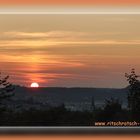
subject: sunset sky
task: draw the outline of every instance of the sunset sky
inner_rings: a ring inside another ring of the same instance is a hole
[[[139,29],[140,21],[140,14],[21,14],[2,14],[3,6],[0,10],[0,70],[3,75],[10,74],[10,81],[17,84],[28,86],[33,82],[37,82],[40,86],[83,87],[111,87],[120,88],[128,85],[124,76],[124,72],[128,72],[134,67],[139,74],[140,70],[140,27]],[[138,9],[128,7],[126,11],[131,11],[140,12]],[[12,6],[6,8],[6,1],[2,3],[8,12],[9,12]],[[109,10],[107,8],[101,7],[101,11]],[[63,13],[66,9],[70,12],[74,10],[69,7],[70,11],[65,7]],[[100,9],[93,10],[91,5],[90,8],[94,12]],[[17,11],[21,8],[14,8],[14,11]],[[23,7],[23,11],[27,11],[27,9]],[[111,0],[106,1],[113,4]],[[121,6],[121,10],[119,9],[118,11],[124,10]],[[43,1],[40,0],[41,5]],[[94,2],[99,4],[96,0]],[[105,2],[101,1],[103,5]],[[85,9],[91,11],[86,7]],[[34,2],[38,4],[38,1]],[[64,4],[63,1],[59,0]],[[131,0],[128,2],[131,3]],[[111,9],[113,9],[112,5]]]

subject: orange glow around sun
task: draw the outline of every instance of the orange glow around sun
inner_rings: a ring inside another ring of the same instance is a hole
[[[39,84],[37,83],[32,83],[30,87],[34,88],[38,88],[39,86]]]

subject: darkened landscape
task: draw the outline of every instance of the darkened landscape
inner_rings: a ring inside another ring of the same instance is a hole
[[[136,75],[134,69],[132,69],[131,74],[127,74],[125,75],[130,85],[127,88],[123,89],[87,88],[66,88],[50,87],[30,88],[15,86],[11,84],[7,81],[9,77],[6,77],[0,80],[1,89],[0,90],[1,101],[0,108],[1,115],[0,116],[0,125],[3,126],[94,126],[96,122],[123,121],[134,121],[139,122],[139,109],[140,83],[137,79],[139,76]]]

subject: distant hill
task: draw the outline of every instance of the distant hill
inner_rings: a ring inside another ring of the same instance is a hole
[[[32,98],[34,101],[35,102],[39,102],[43,103],[47,102],[55,105],[65,103],[79,103],[90,102],[92,101],[92,97],[94,97],[95,103],[96,104],[103,104],[106,98],[107,99],[108,99],[112,97],[114,98],[118,98],[123,104],[125,106],[126,106],[127,100],[127,95],[128,91],[127,88],[120,89],[102,88],[74,88],[56,87],[45,87],[35,88],[31,88],[16,86],[15,92],[15,96],[12,98],[20,101],[22,100],[26,101]]]

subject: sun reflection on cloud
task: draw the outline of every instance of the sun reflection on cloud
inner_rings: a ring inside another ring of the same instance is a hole
[[[109,81],[114,86],[123,86],[124,84],[122,80],[123,72],[125,72],[132,67],[134,67],[139,70],[140,61],[140,30],[139,28],[140,20],[139,16],[121,15],[102,15],[98,16],[94,15],[68,15],[70,16],[62,15],[33,15],[23,15],[22,17],[18,15],[1,15],[0,18],[2,22],[0,23],[1,27],[0,36],[0,54],[1,58],[0,61],[1,71],[10,75],[13,83],[27,86],[34,81],[39,83],[42,86],[98,86],[102,87],[110,85]]]

